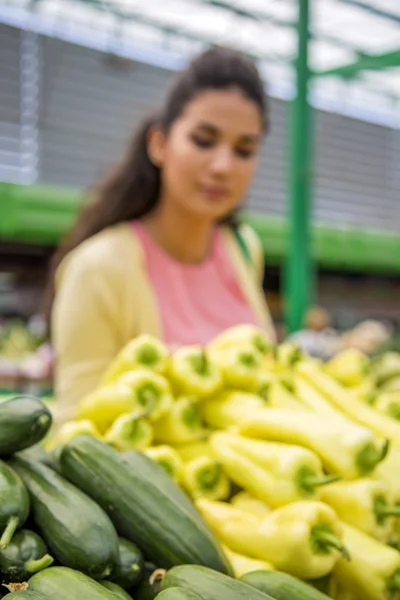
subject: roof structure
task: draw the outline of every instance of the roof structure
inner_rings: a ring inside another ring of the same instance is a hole
[[[176,68],[203,47],[212,44],[228,44],[246,51],[257,59],[272,94],[281,97],[290,97],[293,89],[294,77],[293,63],[296,51],[296,26],[298,11],[298,0],[0,0],[0,21],[16,23],[27,28],[33,26],[50,34],[89,44],[97,44],[114,52],[137,58],[138,54],[149,61]],[[378,115],[392,125],[400,127],[400,0],[314,0],[311,5],[310,69],[316,76],[311,87],[313,103],[327,109],[366,118]]]

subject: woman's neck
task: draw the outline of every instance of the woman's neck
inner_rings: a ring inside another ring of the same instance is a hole
[[[142,221],[152,238],[169,254],[178,261],[184,263],[200,263],[205,260],[211,251],[212,241],[213,223],[207,220],[196,219],[191,215],[186,214],[181,211],[172,211],[169,206],[167,211],[160,204],[156,210],[143,218]]]

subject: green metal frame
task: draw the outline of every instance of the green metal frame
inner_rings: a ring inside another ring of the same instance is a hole
[[[378,70],[385,68],[396,67],[400,67],[400,50],[399,50],[377,55],[362,55],[357,62],[322,71],[318,71],[313,74],[316,76],[339,76],[349,78],[357,76],[361,71]]]
[[[0,240],[55,245],[59,243],[61,239],[72,225],[82,204],[82,195],[79,191],[41,186],[22,186],[11,184],[0,184]],[[310,226],[310,252],[312,261],[320,268],[343,271],[395,275],[400,275],[400,236],[382,231],[349,229],[320,226]],[[243,217],[246,222],[253,226],[262,241],[265,259],[268,265],[282,265],[287,258],[289,249],[289,232],[290,226],[288,220],[264,213],[244,212]]]
[[[363,71],[400,66],[400,50],[378,55],[360,55],[356,62],[319,72],[310,73],[308,61],[308,48],[310,36],[310,0],[298,0],[298,20],[297,24],[298,52],[295,63],[296,81],[296,94],[292,104],[292,116],[290,170],[289,211],[289,223],[284,287],[285,293],[285,310],[286,324],[289,332],[296,331],[302,327],[306,311],[314,294],[314,269],[312,263],[310,224],[312,187],[311,174],[312,162],[311,151],[312,137],[310,127],[310,118],[311,110],[308,99],[308,86],[312,76],[337,76],[345,78],[353,78]],[[400,23],[400,19],[361,0],[341,0],[345,3],[357,6],[379,16]],[[339,263],[341,253],[350,249],[344,244],[335,247]],[[389,241],[390,236],[386,236],[386,246],[398,245],[396,238]],[[370,265],[376,263],[370,250],[367,254]],[[392,265],[397,270],[396,265],[400,260],[396,256]],[[381,240],[381,249],[385,243]]]
[[[285,267],[284,287],[285,291],[285,319],[289,332],[298,330],[302,325],[305,311],[309,305],[313,292],[311,261],[309,247],[310,234],[311,174],[311,139],[310,122],[311,110],[308,98],[308,90],[310,78],[310,72],[308,63],[309,21],[309,0],[299,0],[299,16],[297,29],[298,39],[298,51],[295,63],[296,81],[296,95],[291,104],[290,166],[289,179],[289,234],[287,259]]]

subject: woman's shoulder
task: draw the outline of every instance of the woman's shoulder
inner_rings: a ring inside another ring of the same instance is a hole
[[[117,273],[125,262],[122,257],[130,256],[130,260],[133,261],[135,248],[134,239],[134,235],[130,224],[126,223],[123,223],[111,226],[92,236],[80,244],[65,256],[60,265],[57,272],[57,278],[63,275],[67,269],[78,268],[81,272],[95,268],[98,272],[103,272],[106,270],[115,270]]]
[[[226,230],[230,238],[234,240],[235,244],[240,246],[243,254],[246,254],[246,259],[247,256],[261,277],[264,269],[264,254],[262,242],[253,227],[246,223],[241,223],[236,229],[235,231],[228,227]]]
[[[263,248],[262,243],[258,235],[253,227],[246,223],[241,223],[238,228],[239,233],[247,246],[250,254],[254,259],[259,260],[263,257]]]

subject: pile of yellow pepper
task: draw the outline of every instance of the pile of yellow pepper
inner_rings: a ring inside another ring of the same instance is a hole
[[[287,343],[272,348],[263,332],[252,326],[240,326],[225,331],[206,348],[184,347],[170,354],[161,342],[148,336],[141,336],[127,345],[110,365],[98,388],[81,401],[75,420],[67,423],[57,432],[57,443],[62,445],[81,432],[98,437],[122,452],[133,449],[142,451],[159,463],[191,497],[205,520],[223,544],[237,576],[259,569],[276,569],[313,583],[324,578],[325,592],[338,600],[397,600],[400,593],[400,553],[397,548],[400,537],[400,424],[394,405],[400,406],[399,391],[393,383],[400,374],[400,356],[391,355],[374,362],[353,349],[345,351],[326,364],[306,356],[296,347]],[[384,388],[391,379],[392,387]]]

